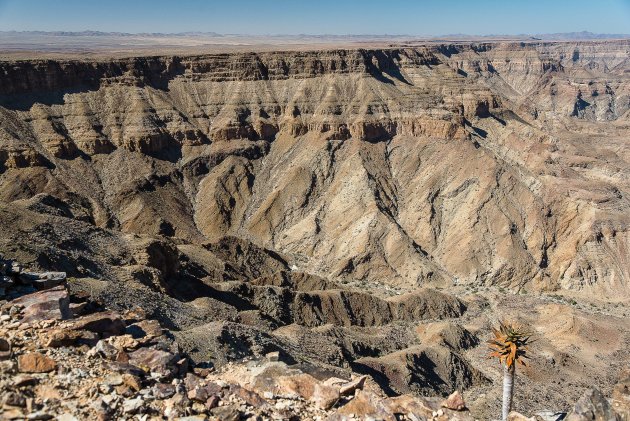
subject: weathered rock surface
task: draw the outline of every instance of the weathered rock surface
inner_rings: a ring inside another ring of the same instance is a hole
[[[368,382],[366,376],[349,379],[326,376],[316,368],[299,366],[278,361],[279,355],[272,353],[261,359],[247,359],[238,363],[229,363],[217,371],[211,366],[189,366],[187,357],[177,352],[178,345],[162,335],[151,320],[138,320],[142,312],[94,311],[72,320],[55,319],[26,321],[22,309],[0,319],[0,332],[15,344],[15,355],[5,355],[0,376],[0,419],[104,419],[136,417],[158,419],[230,420],[249,419],[335,419],[351,409],[359,420],[376,413],[362,401],[363,394],[383,402],[377,412],[387,420],[409,413],[411,406],[428,408],[430,404],[409,395],[390,400],[374,382]],[[79,343],[78,338],[90,334],[106,336],[95,344]],[[139,340],[146,337],[161,341],[154,343],[136,341],[126,330],[136,333]],[[452,419],[473,420],[467,414]],[[396,404],[405,397],[407,406]],[[24,297],[13,301],[27,302]],[[134,321],[127,327],[125,320]]]
[[[18,367],[19,371],[26,373],[44,373],[52,371],[56,368],[57,364],[54,360],[38,352],[33,352],[18,356]]]
[[[173,237],[197,244],[233,235],[282,253],[287,264],[332,281],[382,282],[409,290],[429,282],[493,283],[513,288],[568,289],[617,296],[628,282],[628,157],[623,153],[628,121],[627,41],[587,43],[495,43],[372,50],[242,53],[188,57],[158,57],[86,62],[68,60],[3,62],[0,83],[0,201],[45,215],[54,227],[69,217],[97,229],[112,228],[117,233]],[[120,257],[115,250],[92,249],[108,265]],[[61,249],[59,258],[79,260]],[[33,218],[22,213],[2,220]]]

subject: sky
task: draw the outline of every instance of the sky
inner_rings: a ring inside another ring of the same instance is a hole
[[[265,35],[274,34],[330,34],[334,35],[357,34],[377,34],[430,36],[452,34],[486,35],[493,34],[532,34],[583,31],[599,33],[630,33],[630,0],[373,0],[0,0],[0,31],[18,30],[67,31],[93,30],[97,31],[138,33],[147,32],[215,32],[225,34]]]

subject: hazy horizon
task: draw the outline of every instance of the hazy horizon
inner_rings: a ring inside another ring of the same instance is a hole
[[[108,35],[131,36],[149,36],[153,35],[172,36],[192,36],[197,35],[201,36],[222,37],[250,37],[252,38],[261,37],[355,37],[359,38],[363,37],[367,38],[372,37],[406,37],[429,38],[452,37],[499,37],[510,36],[514,37],[548,35],[568,35],[572,34],[579,35],[584,34],[585,37],[601,37],[621,35],[624,36],[630,36],[630,30],[622,33],[597,33],[584,30],[580,31],[537,33],[449,33],[429,35],[419,35],[400,33],[370,33],[360,34],[348,33],[344,34],[320,33],[301,33],[297,34],[283,33],[253,34],[231,33],[221,33],[210,31],[155,32],[130,32],[108,31],[101,31],[89,29],[79,31],[53,30],[50,31],[34,30],[0,30],[0,34],[6,33],[18,34],[22,33],[29,34],[46,34],[64,36],[87,36]]]

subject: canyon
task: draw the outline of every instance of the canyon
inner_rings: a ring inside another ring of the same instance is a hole
[[[474,416],[484,419],[499,408],[500,368],[486,359],[484,344],[496,319],[516,318],[529,324],[540,339],[515,404],[520,411],[554,408],[565,411],[593,384],[609,393],[621,368],[629,363],[630,324],[627,312],[630,287],[630,40],[574,42],[512,42],[412,43],[375,48],[219,52],[195,55],[10,59],[0,60],[0,256],[36,269],[67,272],[69,292],[88,295],[105,308],[122,312],[139,307],[167,329],[195,364],[211,361],[217,368],[245,358],[279,352],[287,362],[304,364],[342,377],[354,372],[371,376],[387,394],[445,395],[461,390]]]

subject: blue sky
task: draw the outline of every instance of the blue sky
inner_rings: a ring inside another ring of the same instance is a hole
[[[58,30],[73,31],[88,30],[131,32],[173,32],[200,31],[247,34],[387,34],[434,35],[463,33],[475,35],[568,32],[586,30],[599,33],[630,33],[630,0],[435,0],[154,0],[0,0],[0,30]]]

